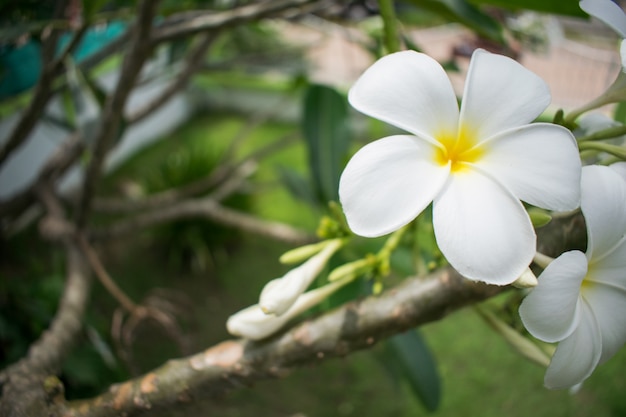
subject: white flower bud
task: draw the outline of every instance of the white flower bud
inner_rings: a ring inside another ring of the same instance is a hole
[[[351,281],[349,280],[344,280],[331,283],[324,286],[300,295],[292,306],[283,314],[279,316],[272,314],[265,314],[258,304],[246,308],[229,317],[226,324],[228,330],[232,335],[254,340],[258,340],[263,339],[273,334],[283,327],[287,322],[308,309],[321,302],[342,286]]]
[[[278,316],[283,314],[295,303],[298,298],[310,285],[324,267],[332,255],[340,248],[343,243],[341,239],[329,240],[322,250],[299,266],[291,270],[281,278],[275,279],[266,284],[261,293],[259,303],[261,310],[267,314],[274,314]]]

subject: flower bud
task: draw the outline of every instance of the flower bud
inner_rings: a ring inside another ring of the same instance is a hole
[[[291,270],[281,278],[275,279],[266,284],[261,293],[260,297],[259,304],[263,312],[279,316],[283,314],[294,304],[297,299],[310,285],[324,267],[332,255],[340,248],[343,243],[341,239],[328,240],[323,249],[318,253],[299,266]]]
[[[349,279],[328,284],[324,286],[300,295],[292,306],[280,316],[264,313],[260,306],[256,304],[240,311],[229,317],[226,324],[228,330],[230,334],[252,340],[261,340],[273,334],[282,328],[285,324],[298,315],[323,301],[335,291],[349,282]]]
[[[512,285],[518,288],[531,288],[537,286],[538,282],[536,277],[529,267],[527,268],[517,280],[512,283]]]

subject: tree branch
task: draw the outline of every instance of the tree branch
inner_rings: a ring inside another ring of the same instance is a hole
[[[102,417],[122,415],[131,417],[148,411],[154,412],[202,399],[212,399],[258,380],[281,377],[295,367],[318,362],[325,359],[344,356],[358,350],[369,348],[380,340],[413,327],[437,320],[460,308],[489,298],[507,289],[473,282],[465,279],[451,269],[444,269],[424,279],[414,278],[405,281],[397,287],[378,296],[352,302],[319,317],[299,324],[283,334],[262,342],[239,340],[226,341],[196,355],[171,361],[146,375],[113,387],[101,396],[84,401],[69,403],[65,412],[68,417]]]
[[[242,141],[253,129],[250,125],[257,126],[260,121],[255,119],[241,129],[230,142],[230,145],[222,157],[226,162],[220,165],[207,176],[191,183],[173,189],[169,189],[137,200],[132,200],[116,198],[95,198],[94,203],[94,209],[100,212],[109,213],[132,212],[140,210],[155,209],[181,201],[187,198],[204,194],[212,188],[222,183],[210,196],[213,200],[221,201],[233,193],[241,184],[247,178],[255,172],[259,160],[281,148],[294,142],[297,134],[291,133],[265,146],[246,156],[238,162],[230,162],[235,152],[235,144],[239,145]]]
[[[201,32],[225,28],[263,18],[279,14],[290,9],[296,9],[309,4],[318,4],[323,5],[328,3],[326,1],[314,0],[273,0],[250,4],[226,11],[218,12],[208,12],[200,14],[192,14],[185,12],[185,18],[182,19],[174,15],[169,18],[169,22],[165,22],[155,33],[153,39],[155,43],[159,43],[176,39],[182,37]],[[178,23],[171,23],[173,21]]]
[[[126,118],[128,124],[133,124],[143,119],[159,108],[187,85],[191,77],[200,67],[203,63],[208,49],[215,39],[217,34],[214,32],[208,32],[202,35],[202,38],[186,59],[185,66],[182,71],[178,74],[177,78],[164,89],[159,96],[134,112]]]
[[[35,202],[35,190],[44,181],[52,184],[66,172],[78,158],[84,149],[84,143],[81,135],[77,131],[66,139],[40,170],[35,181],[26,189],[13,196],[9,200],[0,202],[0,219],[22,214],[27,208]]]
[[[95,145],[90,163],[87,169],[81,192],[80,203],[78,207],[77,225],[80,229],[85,226],[97,182],[101,174],[102,166],[106,156],[119,132],[121,126],[125,105],[139,74],[153,47],[150,38],[152,27],[152,22],[156,12],[158,1],[154,0],[143,0],[140,5],[130,48],[123,61],[118,82],[114,92],[107,101],[102,115],[102,119],[95,140]]]
[[[192,218],[207,218],[221,224],[254,233],[277,240],[294,244],[303,244],[313,240],[313,236],[305,232],[296,229],[288,225],[278,222],[263,220],[245,213],[225,207],[213,198],[204,198],[202,199],[189,200],[170,206],[144,213],[132,218],[123,220],[108,226],[104,229],[93,231],[90,236],[94,239],[113,239],[132,233],[136,233],[137,230],[176,220]]]
[[[48,376],[57,374],[64,359],[82,329],[83,318],[89,295],[90,281],[86,266],[77,248],[71,244],[67,244],[67,268],[65,288],[58,310],[49,329],[43,333],[39,339],[32,344],[26,356],[0,373],[0,383],[2,387],[0,406],[0,415],[8,417],[25,417],[45,415],[50,404],[62,400],[63,389],[61,383],[56,378]]]
[[[53,93],[52,84],[63,64],[64,59],[69,55],[78,44],[87,30],[87,26],[83,25],[79,30],[75,32],[71,40],[67,46],[57,58],[53,58],[53,52],[56,47],[57,41],[56,31],[46,39],[42,53],[44,65],[32,98],[28,106],[22,113],[20,118],[11,132],[8,138],[0,148],[0,164],[2,164],[10,154],[22,144],[37,123],[41,117],[47,104]]]

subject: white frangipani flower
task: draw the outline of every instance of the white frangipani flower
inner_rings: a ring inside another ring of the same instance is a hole
[[[611,168],[615,171],[626,181],[626,162],[616,162],[618,163],[611,164],[610,167]]]
[[[301,294],[308,288],[324,267],[332,255],[342,246],[343,242],[341,239],[334,239],[326,242],[320,252],[310,258],[298,267],[294,268],[282,277],[273,280],[267,283],[263,289],[260,295],[259,305],[265,314],[273,314],[279,316],[285,313],[296,301]]]
[[[253,305],[236,313],[228,318],[226,325],[230,334],[252,340],[261,340],[275,333],[288,323],[292,319],[305,311],[318,304],[327,298],[338,289],[349,282],[349,280],[340,280],[301,294],[289,309],[280,316],[265,313],[258,304]]]
[[[586,255],[579,251],[566,252],[553,261],[539,277],[539,283],[523,301],[518,312],[525,326],[533,336],[547,342],[559,342],[545,376],[544,384],[549,388],[565,388],[577,385],[589,376],[597,366],[612,357],[626,342],[626,182],[612,169],[599,166],[583,167],[581,209],[586,221],[588,237],[588,244]]]
[[[622,38],[626,38],[626,15],[619,5],[611,0],[583,0],[579,2],[579,7],[589,15],[601,20],[619,34]]]
[[[610,27],[620,35],[622,39],[626,39],[626,15],[621,7],[611,0],[582,0],[579,4],[580,8],[588,14],[602,21]],[[620,50],[623,70],[626,69],[626,41],[622,40]]]
[[[452,266],[467,278],[502,285],[511,283],[523,273],[535,254],[536,238],[532,225],[520,199],[539,207],[560,211],[574,209],[579,205],[580,163],[576,142],[570,131],[560,126],[544,123],[530,124],[551,102],[548,87],[540,78],[510,58],[477,49],[471,59],[460,112],[452,86],[443,68],[433,59],[424,54],[408,51],[391,54],[374,63],[349,91],[349,101],[357,110],[403,129],[412,134],[391,136],[370,143],[357,152],[347,165],[340,181],[339,194],[349,226],[358,235],[373,237],[387,234],[409,223],[433,201],[433,222],[438,245]]]

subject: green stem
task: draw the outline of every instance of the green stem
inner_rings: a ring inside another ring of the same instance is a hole
[[[590,141],[594,141],[615,138],[626,134],[626,125],[619,125],[621,126],[616,126],[601,130],[580,138],[578,140],[579,142]]]
[[[537,251],[533,259],[533,262],[537,265],[544,269],[551,263],[554,259],[542,253],[538,252]]]
[[[601,142],[593,142],[587,141],[585,142],[579,143],[579,150],[582,151],[593,150],[608,153],[617,157],[626,162],[626,148],[622,147]]]
[[[398,21],[395,12],[393,0],[379,0],[379,4],[380,14],[382,18],[384,27],[384,43],[388,53],[396,52],[400,50],[400,46],[398,25]]]
[[[569,127],[574,126],[577,118],[584,113],[590,110],[600,107],[604,105],[618,102],[626,99],[626,72],[621,71],[611,86],[601,95],[589,103],[578,109],[575,109],[566,116],[563,122],[564,126]]]
[[[399,229],[392,233],[385,243],[383,247],[379,252],[379,256],[389,257],[394,250],[396,249],[400,242],[402,237],[407,230],[411,226],[411,222],[409,224]]]

